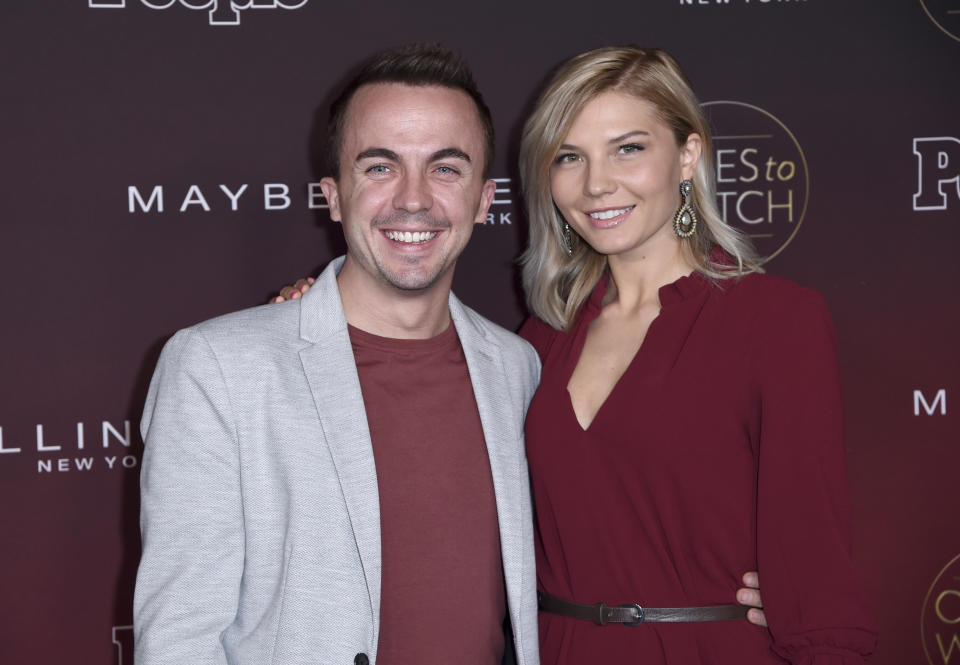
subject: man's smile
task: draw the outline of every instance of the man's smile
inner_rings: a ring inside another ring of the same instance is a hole
[[[408,231],[386,230],[382,232],[387,238],[396,242],[411,244],[422,244],[428,242],[437,236],[440,232],[436,231]]]

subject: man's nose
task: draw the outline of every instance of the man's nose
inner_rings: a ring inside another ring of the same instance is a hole
[[[414,213],[432,208],[432,196],[427,178],[422,173],[407,173],[402,176],[394,202],[394,207],[409,213]]]

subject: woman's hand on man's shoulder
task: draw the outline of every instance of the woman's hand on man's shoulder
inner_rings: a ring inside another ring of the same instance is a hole
[[[278,303],[290,300],[298,299],[309,290],[316,280],[312,277],[307,277],[296,281],[293,285],[284,286],[280,291],[278,295],[268,301],[270,303]]]

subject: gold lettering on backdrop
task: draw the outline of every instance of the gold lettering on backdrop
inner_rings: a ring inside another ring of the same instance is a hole
[[[960,633],[955,626],[960,625],[960,555],[956,555],[935,576],[925,596],[921,612],[921,642],[928,665],[960,665]]]
[[[711,124],[717,129],[713,137],[716,148],[714,166],[717,185],[717,204],[722,218],[752,238],[764,262],[779,254],[794,238],[804,219],[810,195],[810,180],[808,166],[801,145],[785,123],[767,110],[744,102],[725,100],[706,102],[702,105]]]
[[[947,624],[955,624],[960,623],[960,615],[953,619],[948,619],[942,612],[941,605],[944,598],[949,595],[960,597],[960,591],[952,589],[948,589],[941,592],[938,596],[934,606],[937,617],[943,622]]]
[[[953,650],[955,646],[960,650],[960,639],[957,634],[953,634],[948,648],[945,651],[939,632],[936,637],[942,659],[944,665],[948,664],[953,654]]]
[[[939,2],[928,0],[920,0],[920,3],[930,20],[944,33],[955,40],[960,41],[960,6],[955,2]]]

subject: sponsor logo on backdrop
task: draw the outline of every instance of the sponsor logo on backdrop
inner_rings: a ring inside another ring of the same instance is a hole
[[[125,626],[113,626],[111,632],[112,642],[116,648],[116,654],[115,665],[133,665],[134,642],[133,625],[127,625]]]
[[[960,205],[960,139],[953,137],[920,137],[913,139],[913,151],[917,161],[917,190],[913,197],[913,211],[939,210],[947,210],[949,205]]]
[[[37,424],[32,431],[15,432],[0,426],[0,460],[18,455],[28,455],[35,459],[37,473],[55,475],[67,473],[81,473],[95,471],[120,471],[137,468],[140,462],[138,445],[135,449],[130,422],[125,420],[119,426],[105,420],[95,425],[79,422],[72,426],[60,426]]]
[[[306,4],[308,0],[139,0],[140,5],[155,10],[166,10],[175,6],[192,10],[202,10],[207,12],[209,24],[215,26],[235,26],[240,24],[242,12],[251,9],[263,10],[268,9],[284,9],[288,10],[299,9]],[[88,7],[94,9],[125,9],[128,4],[127,0],[88,0]],[[138,4],[138,0],[130,0],[130,4]]]
[[[960,42],[960,0],[920,0],[920,3],[927,15],[934,24],[947,35]]]
[[[713,132],[718,205],[723,219],[751,237],[764,261],[770,260],[786,248],[796,235],[805,217],[809,196],[809,173],[802,147],[787,126],[771,113],[757,106],[737,101],[715,101],[702,104]]]
[[[714,6],[718,5],[722,6],[727,5],[757,5],[755,6],[765,5],[806,4],[807,0],[679,0],[681,6],[705,6],[710,5]]]
[[[924,652],[929,665],[948,665],[952,662],[960,662],[960,554],[949,562],[938,574],[929,588],[921,611],[921,633]]]
[[[928,399],[922,390],[913,390],[913,411],[915,416],[925,415],[932,416],[937,414],[942,415],[947,415],[947,394],[945,389],[939,389],[935,394],[932,399]]]
[[[318,182],[310,182],[298,189],[284,183],[265,183],[252,186],[248,183],[211,185],[191,185],[175,188],[158,184],[145,186],[127,185],[127,211],[131,214],[176,214],[190,212],[237,212],[243,209],[254,209],[268,211],[282,211],[297,208],[304,208],[310,210],[327,209],[328,205]],[[494,178],[496,190],[493,206],[512,206],[511,183],[510,178]],[[484,225],[512,225],[512,211],[490,210]]]

